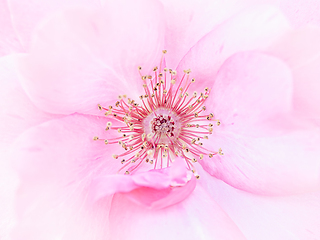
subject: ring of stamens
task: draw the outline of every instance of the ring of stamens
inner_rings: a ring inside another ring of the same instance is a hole
[[[211,151],[205,148],[202,141],[208,139],[213,132],[214,121],[216,126],[220,126],[220,121],[214,118],[213,113],[205,114],[206,108],[204,105],[210,94],[209,88],[205,88],[203,93],[199,94],[195,92],[191,95],[187,92],[191,84],[195,82],[195,78],[189,79],[190,70],[185,70],[184,74],[180,80],[176,79],[176,71],[161,67],[164,62],[164,56],[160,63],[160,67],[153,68],[154,76],[141,74],[142,67],[138,68],[145,93],[139,97],[141,101],[140,104],[129,98],[127,99],[126,95],[120,96],[114,107],[113,106],[105,107],[98,105],[99,109],[105,111],[105,116],[113,118],[122,124],[122,126],[112,126],[111,122],[107,123],[106,130],[114,130],[119,131],[120,137],[112,139],[101,139],[95,136],[93,140],[100,140],[105,142],[105,144],[119,144],[124,149],[124,153],[112,155],[115,159],[119,159],[124,166],[119,171],[126,169],[125,173],[128,174],[136,170],[145,162],[152,164],[154,169],[166,167],[170,166],[176,156],[180,156],[184,158],[187,166],[198,177],[194,164],[206,156],[210,158],[217,154],[223,155],[221,148],[217,151]]]

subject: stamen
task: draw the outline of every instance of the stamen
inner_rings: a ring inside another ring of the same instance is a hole
[[[217,151],[213,151],[206,149],[200,140],[209,138],[208,135],[213,134],[213,129],[214,125],[220,126],[221,122],[217,119],[213,119],[213,113],[202,114],[207,109],[204,104],[210,95],[210,90],[207,86],[199,97],[196,91],[191,96],[187,92],[191,84],[195,82],[195,78],[189,79],[190,69],[184,70],[184,74],[180,80],[176,80],[177,71],[162,67],[165,63],[164,55],[168,52],[163,49],[163,55],[161,59],[160,65],[153,68],[153,76],[149,75],[144,75],[141,73],[142,67],[138,67],[142,82],[144,93],[139,96],[141,103],[136,102],[124,95],[119,95],[119,99],[115,103],[115,107],[112,106],[104,107],[98,104],[98,110],[104,110],[106,118],[112,118],[123,125],[112,127],[112,122],[107,122],[106,130],[116,130],[120,135],[120,137],[109,139],[101,139],[96,136],[92,139],[96,141],[101,140],[107,145],[114,144],[118,144],[122,147],[124,152],[120,154],[112,154],[113,158],[118,159],[121,157],[120,163],[125,165],[118,171],[120,171],[126,167],[125,174],[130,174],[137,170],[144,163],[150,163],[154,169],[166,167],[169,167],[175,157],[179,156],[185,159],[187,168],[198,178],[200,177],[196,172],[193,163],[200,161],[207,157],[212,158],[215,154],[224,155],[221,148]],[[213,121],[217,124],[207,123],[204,121]],[[178,83],[177,87],[173,86]]]

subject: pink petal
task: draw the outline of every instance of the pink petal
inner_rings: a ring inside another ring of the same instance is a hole
[[[283,59],[291,68],[294,82],[294,96],[293,100],[294,108],[297,111],[296,114],[305,118],[312,119],[317,119],[319,122],[320,109],[319,105],[320,99],[320,79],[319,81],[320,70],[319,66],[320,62],[320,29],[315,27],[314,28],[306,27],[290,32],[270,47],[269,47],[267,51],[279,58]]]
[[[251,193],[267,195],[281,195],[301,193],[320,190],[320,163],[319,159],[320,149],[320,130],[315,128],[310,130],[300,129],[292,130],[288,133],[277,136],[256,136],[252,137],[241,134],[237,135],[223,131],[216,131],[209,142],[210,146],[217,149],[222,148],[224,155],[206,159],[200,162],[204,169],[211,175],[221,180],[234,187]]]
[[[167,207],[178,203],[186,199],[193,191],[196,185],[196,180],[192,173],[187,171],[186,167],[182,159],[177,158],[173,164],[172,167],[158,170],[152,170],[145,172],[136,173],[132,175],[117,175],[103,176],[95,178],[90,187],[90,194],[93,201],[97,201],[107,196],[117,193],[125,193],[125,196],[137,204],[145,206],[149,208],[158,209]],[[189,174],[187,179],[188,172]]]
[[[279,10],[271,7],[262,6],[260,7],[254,7],[240,13],[222,24],[213,30],[200,40],[188,53],[182,60],[178,66],[178,70],[182,70],[191,68],[192,76],[196,78],[196,86],[198,91],[202,91],[206,87],[211,87],[213,82],[220,67],[226,59],[235,53],[241,51],[256,50],[261,49],[267,46],[289,29],[288,23]]]
[[[0,0],[0,57],[4,55],[9,54],[14,52],[18,52],[22,51],[22,48],[19,40],[13,27],[12,23],[12,19],[9,8],[7,2],[7,0]]]
[[[142,65],[144,74],[151,70],[160,60],[163,38],[162,24],[160,20],[161,12],[154,1],[142,2],[129,3],[125,6],[114,2],[102,9],[97,10],[81,9],[71,9],[59,13],[38,30],[30,54],[25,59],[21,59],[20,66],[23,77],[23,86],[34,103],[40,108],[48,112],[68,114],[76,112],[98,114],[97,104],[106,105],[114,104],[119,95],[139,96],[139,89],[142,89],[142,81],[138,71],[138,66]],[[119,7],[122,11],[114,11]],[[131,19],[128,23],[126,19]]]
[[[204,179],[203,183],[208,183],[206,190],[209,192],[212,197],[225,211],[237,225],[247,239],[257,239],[266,240],[273,239],[277,240],[288,239],[320,239],[320,193],[318,192],[308,194],[276,197],[272,197],[260,196],[238,190],[219,180],[213,179],[205,174],[201,174],[201,178]]]
[[[189,50],[192,47],[203,37],[209,32],[220,24],[227,20],[240,11],[257,3],[250,0],[240,0],[219,1],[203,0],[197,1],[187,0],[161,0],[165,7],[166,27],[166,34],[165,47],[168,51],[166,57],[167,67],[175,68],[183,57]]]
[[[164,239],[171,240],[182,239],[186,240],[201,239],[244,239],[242,234],[229,218],[211,198],[206,193],[201,187],[197,187],[193,193],[186,199],[180,203],[161,210],[150,209],[134,204],[125,197],[120,195],[115,196],[111,207],[110,220],[111,238],[119,240],[130,239],[134,240],[138,239],[143,240],[151,239],[156,240]]]
[[[35,107],[29,99],[21,87],[18,81],[18,76],[15,64],[15,58],[21,55],[8,55],[0,58],[0,77],[1,81],[0,96],[0,133],[1,137],[0,142],[3,149],[7,150],[8,146],[14,141],[17,136],[27,129],[60,116],[46,113]]]
[[[65,240],[80,239],[105,239],[108,229],[108,211],[111,198],[106,198],[98,204],[92,205],[87,197],[90,185],[96,175],[101,175],[115,173],[121,164],[113,159],[110,152],[117,151],[116,147],[106,146],[103,141],[93,141],[93,136],[108,137],[104,128],[106,120],[95,117],[86,117],[78,115],[73,115],[64,118],[51,121],[30,129],[22,134],[12,147],[11,157],[15,164],[21,179],[21,185],[17,197],[18,222],[13,239],[33,239],[38,240],[58,238]]]
[[[48,0],[44,1],[34,0],[27,0],[22,2],[18,0],[7,0],[10,10],[12,17],[13,25],[24,47],[27,49],[31,46],[30,45],[32,34],[36,27],[40,23],[49,15],[51,15],[56,11],[63,9],[67,7],[81,5],[87,7],[101,6],[99,0]]]
[[[313,24],[319,26],[320,26],[320,17],[319,13],[320,9],[320,2],[317,0],[282,0],[278,2],[281,8],[281,9],[285,15],[295,27],[299,27],[303,26],[307,24]]]
[[[253,127],[282,116],[289,113],[291,109],[292,89],[292,78],[290,70],[286,64],[277,58],[256,52],[242,52],[234,55],[227,59],[221,67],[218,73],[209,98],[208,107],[221,122],[220,128],[239,133],[248,134],[248,131],[254,131]]]

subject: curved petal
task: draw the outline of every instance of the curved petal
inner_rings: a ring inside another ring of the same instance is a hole
[[[278,136],[268,136],[252,137],[243,135],[239,135],[221,131],[214,133],[209,143],[211,147],[222,148],[224,155],[206,159],[200,162],[203,167],[208,173],[234,187],[248,192],[265,195],[283,195],[308,192],[315,191],[320,189],[320,163],[319,159],[320,149],[320,132],[317,128],[308,130],[301,129]]]
[[[208,109],[214,113],[215,117],[221,121],[220,129],[246,134],[256,130],[254,126],[263,124],[267,121],[273,121],[278,118],[290,113],[292,106],[292,80],[291,71],[285,63],[274,57],[264,54],[256,52],[242,52],[234,55],[225,61],[219,70],[208,101]]]
[[[102,9],[94,10],[78,8],[62,11],[49,20],[38,30],[29,55],[20,61],[20,67],[22,74],[22,84],[30,97],[37,106],[46,111],[54,113],[70,114],[75,112],[82,113],[98,114],[97,104],[108,105],[117,101],[118,96],[124,94],[135,97],[140,95],[138,91],[142,88],[141,77],[138,71],[138,66],[141,65],[149,71],[160,62],[161,52],[163,44],[163,33],[161,19],[161,11],[158,7],[157,2],[151,1],[146,2],[142,1],[128,4],[114,1]],[[122,11],[115,11],[118,7]],[[153,13],[156,8],[156,14]]]
[[[315,119],[320,123],[320,108],[318,103],[320,102],[320,79],[319,81],[320,70],[319,66],[320,62],[320,28],[312,27],[304,27],[290,32],[280,39],[267,49],[268,52],[277,57],[282,59],[291,67],[294,83],[294,92],[293,105],[297,115],[310,119]]]
[[[259,7],[254,7],[240,13],[217,27],[200,40],[186,55],[179,64],[178,69],[178,73],[185,69],[191,68],[191,75],[196,78],[197,91],[202,91],[206,87],[211,87],[218,71],[223,62],[233,54],[241,51],[258,50],[266,47],[267,46],[289,29],[288,23],[279,10],[272,7],[264,6]]]
[[[168,51],[166,58],[167,67],[176,68],[179,62],[189,50],[193,46],[206,34],[219,25],[230,18],[235,14],[242,10],[258,3],[258,1],[246,0],[229,0],[227,1],[219,0],[161,0],[164,6],[165,12],[166,28],[165,47]],[[263,1],[259,1],[261,4]]]
[[[320,26],[320,14],[319,16],[320,2],[317,0],[282,0],[278,2],[281,9],[285,15],[295,27],[300,27],[309,24]]]
[[[17,194],[18,223],[13,235],[13,239],[31,239],[40,240],[56,238],[65,240],[76,239],[105,239],[108,232],[108,220],[107,216],[111,198],[106,198],[98,204],[93,205],[87,201],[88,188],[95,175],[114,174],[122,164],[110,157],[110,151],[114,151],[115,147],[106,146],[103,141],[93,141],[93,136],[98,135],[102,137],[107,134],[104,128],[105,122],[102,118],[73,115],[67,117],[51,121],[30,129],[20,135],[12,148],[11,157],[15,164],[21,180],[21,185]]]
[[[143,206],[154,209],[160,209],[179,203],[189,196],[193,191],[196,185],[196,179],[192,173],[187,170],[183,160],[178,158],[175,161],[171,167],[157,170],[151,170],[146,172],[142,172],[131,175],[118,175],[104,176],[95,178],[90,187],[90,194],[93,200],[97,201],[107,196],[117,193],[122,193],[131,200],[136,203]]]
[[[170,240],[181,239],[189,240],[198,239],[244,239],[242,234],[237,227],[212,199],[210,198],[202,188],[197,186],[194,192],[186,199],[180,203],[161,210],[155,210],[142,207],[133,203],[123,196],[118,194],[114,197],[111,207],[110,220],[111,238],[119,240],[130,239],[148,240],[146,239],[161,240],[166,239]]]
[[[42,22],[47,16],[52,14],[56,11],[63,9],[67,7],[81,5],[88,7],[100,6],[100,0],[48,0],[44,1],[38,0],[27,0],[22,2],[18,0],[5,0],[8,2],[9,8],[12,18],[13,26],[17,33],[22,44],[24,48],[29,49],[31,40],[32,34],[38,24]]]
[[[320,216],[320,192],[301,195],[284,196],[276,197],[259,196],[236,189],[221,181],[213,178],[203,173],[201,179],[203,184],[210,195],[224,210],[237,225],[248,240],[255,239],[267,240],[272,239],[276,240],[289,239],[320,239],[320,224],[319,220]]]
[[[12,18],[7,2],[7,0],[0,0],[0,57],[14,52],[20,52],[23,50],[20,43],[12,24]]]
[[[0,136],[1,134],[0,142],[1,144],[0,149],[7,150],[8,146],[14,141],[17,136],[27,129],[60,116],[46,113],[35,107],[21,87],[18,81],[18,76],[15,62],[15,58],[22,55],[8,55],[0,58],[0,77],[1,81],[0,96]]]

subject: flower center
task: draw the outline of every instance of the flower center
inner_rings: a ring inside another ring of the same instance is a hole
[[[173,120],[170,115],[168,116],[164,115],[160,115],[154,118],[153,119],[151,123],[151,128],[153,133],[159,135],[157,136],[161,136],[163,134],[170,136],[168,137],[172,137],[174,136],[175,124]]]
[[[180,156],[185,159],[187,167],[197,175],[194,163],[206,157],[210,158],[217,154],[223,155],[222,150],[212,151],[205,148],[202,141],[208,139],[209,135],[213,133],[213,121],[219,127],[220,121],[214,118],[213,113],[205,114],[206,108],[204,105],[209,96],[210,92],[209,88],[205,88],[203,92],[199,94],[196,92],[189,96],[188,91],[195,78],[189,79],[190,70],[185,70],[182,78],[177,81],[176,76],[176,71],[161,67],[164,62],[164,58],[162,58],[160,66],[153,69],[154,75],[141,75],[141,66],[139,69],[145,93],[139,97],[141,101],[140,104],[129,98],[126,102],[126,95],[119,96],[120,100],[115,103],[115,107],[109,106],[108,108],[98,105],[100,110],[104,110],[107,117],[117,120],[123,126],[112,126],[111,122],[107,123],[106,130],[116,130],[123,135],[118,138],[110,139],[101,139],[95,136],[93,140],[101,140],[108,144],[120,144],[124,150],[124,153],[112,155],[116,159],[121,159],[121,163],[125,165],[119,171],[126,169],[125,173],[129,174],[135,171],[144,163],[152,164],[154,169],[169,167],[176,157]]]

